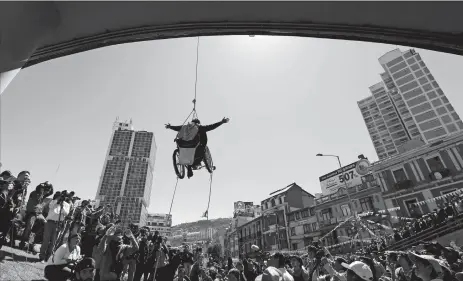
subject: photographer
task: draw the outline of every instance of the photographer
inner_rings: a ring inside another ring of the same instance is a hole
[[[49,204],[49,212],[47,217],[45,226],[43,239],[39,257],[42,263],[49,258],[53,250],[53,247],[57,237],[60,227],[63,227],[64,218],[69,214],[70,208],[70,204],[65,201],[70,195],[65,191],[60,193],[56,193],[53,200]]]
[[[154,255],[153,253],[155,264],[154,262],[154,267],[151,269],[149,279],[151,281],[155,280],[155,271],[157,275],[158,273],[160,268],[162,268],[166,266],[168,262],[168,250],[164,243],[163,242],[163,237],[159,236],[158,232],[156,232],[154,236],[152,241],[154,244]]]
[[[134,281],[140,281],[143,274],[144,278],[144,281],[145,281],[149,278],[148,277],[150,269],[148,265],[149,251],[149,245],[150,241],[148,239],[149,228],[145,227],[140,228],[140,235],[138,240],[139,246],[136,269],[134,279]]]
[[[81,258],[79,245],[80,241],[80,235],[77,234],[69,236],[69,237],[67,242],[59,247],[56,252],[52,255],[48,261],[48,264],[45,268],[45,277],[50,281],[60,281],[65,280],[72,277],[72,271],[74,268],[77,261]]]
[[[44,222],[45,218],[43,216],[43,199],[53,194],[53,185],[48,182],[45,182],[40,184],[36,187],[35,191],[31,192],[26,207],[26,212],[24,222],[25,220],[26,226],[19,246],[22,250],[25,246],[26,242],[29,242],[30,236],[31,231],[37,218],[42,219]]]
[[[0,250],[5,243],[6,245],[6,238],[12,225],[12,220],[14,216],[13,211],[13,203],[9,199],[8,195],[9,187],[12,187],[12,179],[4,178],[0,178]],[[4,252],[0,252],[0,260],[4,258],[3,253]]]

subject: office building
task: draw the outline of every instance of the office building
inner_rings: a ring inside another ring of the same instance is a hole
[[[157,230],[161,236],[166,237],[171,237],[172,235],[171,226],[172,228],[172,215],[155,213],[157,214],[148,214],[146,220],[146,226],[151,230],[149,231],[153,233]]]
[[[379,159],[383,159],[407,151],[406,145],[412,140],[424,144],[431,143],[463,130],[463,123],[419,54],[413,50],[403,51],[396,49],[379,58],[379,62],[385,71],[381,76],[382,81],[370,87],[371,96],[359,101],[358,105],[362,114]]]
[[[114,207],[113,211],[119,215],[124,225],[131,223],[142,225],[146,225],[147,209],[150,203],[151,190],[153,182],[153,178],[156,150],[156,146],[153,132],[139,131],[135,131],[132,125],[132,121],[128,122],[121,122],[116,119],[113,128],[96,196],[96,200],[99,205],[109,205]]]

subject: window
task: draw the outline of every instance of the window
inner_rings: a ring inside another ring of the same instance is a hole
[[[398,63],[403,61],[404,60],[401,55],[400,57],[398,57],[395,59],[391,61],[386,64],[389,68],[390,67]]]
[[[401,86],[409,82],[410,82],[415,79],[413,75],[411,74],[409,74],[409,75],[397,80],[396,84],[399,86]],[[420,82],[421,84],[421,81]]]
[[[440,126],[441,124],[440,120],[436,118],[437,119],[435,119],[419,124],[419,126],[422,131],[426,131],[436,127]]]
[[[456,124],[450,124],[446,126],[450,133],[456,132],[457,130],[456,126],[454,125]]]
[[[440,127],[438,128],[424,133],[424,137],[428,140],[437,138],[438,137],[443,136],[447,134],[445,129],[442,127]]]
[[[435,157],[430,158],[426,160],[426,162],[428,165],[431,171],[434,172],[443,170],[445,168],[439,156],[435,156]]]
[[[298,244],[297,243],[293,243],[292,246],[292,250],[297,250],[298,248]]]
[[[311,225],[309,224],[305,224],[303,225],[304,233],[305,234],[310,233],[311,231]]]
[[[330,209],[323,209],[321,215],[322,213],[322,219],[326,221],[331,219],[332,217],[332,210]]]
[[[351,215],[351,211],[348,205],[347,204],[345,205],[341,205],[341,208],[340,206],[343,216],[346,217]]]
[[[452,115],[453,119],[456,121],[460,120],[460,119],[459,115],[455,112],[453,112]]]
[[[309,212],[306,208],[306,210],[303,210],[301,215],[303,219],[304,218],[305,218],[309,216]]]
[[[442,105],[442,103],[440,99],[436,99],[431,101],[434,107],[435,106],[436,107]]]
[[[413,99],[407,101],[408,106],[411,107],[415,106],[424,102],[427,100],[425,96],[424,95],[420,95],[422,96],[419,96]]]
[[[432,84],[427,84],[423,86],[424,91],[427,92],[432,90],[433,89],[431,85]]]
[[[283,201],[281,196],[279,199],[279,204],[283,204]]]
[[[419,71],[415,72],[415,75],[418,77],[420,77],[424,75],[424,72],[421,70],[417,70]]]
[[[440,117],[442,118],[442,121],[446,124],[451,123],[452,121],[450,117],[451,116],[445,115]]]
[[[396,181],[396,183],[404,181],[408,179],[404,169],[403,168],[399,168],[399,169],[393,171],[393,175]]]
[[[299,220],[300,218],[300,214],[301,213],[297,212],[295,214],[295,220]]]
[[[432,108],[430,104],[427,102],[426,102],[410,109],[410,110],[414,116],[415,115],[419,113],[425,112],[431,109]]]
[[[312,227],[313,231],[316,231],[318,228],[318,226],[316,222],[314,222],[313,224],[312,222]]]
[[[295,215],[293,214],[289,214],[288,217],[289,222],[290,221],[294,221],[295,219]]]
[[[411,71],[407,68],[403,69],[401,68],[407,67],[405,63],[402,64],[399,64],[399,65],[395,67],[390,69],[392,74],[393,73],[395,73],[391,76],[395,79],[398,79],[405,76],[406,75],[411,73]],[[399,69],[401,69],[403,70],[398,71]]]
[[[431,111],[426,112],[415,116],[415,120],[419,123],[424,122],[422,121],[428,120],[436,116],[435,112],[431,110]]]
[[[403,96],[405,100],[408,100],[419,95],[423,93],[422,89],[421,88],[417,88],[413,90],[404,94],[403,95]]]
[[[291,227],[291,236],[295,236],[296,235],[296,231],[295,227]]]
[[[418,64],[414,64],[410,66],[413,71],[415,71],[419,69],[419,65]]]
[[[436,109],[436,110],[439,115],[443,115],[447,113],[447,111],[445,107],[440,107]]]
[[[271,206],[274,207],[276,206],[275,200],[273,198],[271,201]]]
[[[367,197],[359,199],[359,202],[363,211],[365,212],[368,211],[372,211],[374,206],[371,197]]]

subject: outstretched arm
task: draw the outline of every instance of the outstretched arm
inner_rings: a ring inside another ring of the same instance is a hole
[[[169,124],[166,124],[166,129],[170,129],[178,132],[179,131],[181,130],[182,126],[173,126]]]
[[[209,125],[203,126],[203,127],[206,132],[211,131],[217,128],[223,124],[227,123],[230,120],[227,118],[222,118],[224,119],[219,122]]]

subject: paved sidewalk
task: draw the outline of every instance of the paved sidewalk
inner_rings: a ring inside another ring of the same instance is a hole
[[[38,255],[29,254],[23,251],[4,246],[1,251],[5,254],[5,258],[0,262],[0,280],[11,281],[39,281],[46,280],[44,277],[44,270],[45,264],[42,264],[39,262]]]

